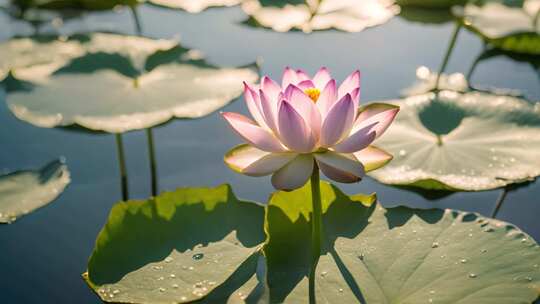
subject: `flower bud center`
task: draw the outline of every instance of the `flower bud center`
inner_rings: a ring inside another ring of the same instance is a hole
[[[310,97],[310,98],[313,102],[317,102],[318,99],[320,95],[320,90],[316,88],[307,88],[309,89],[305,89],[304,92],[306,95]]]

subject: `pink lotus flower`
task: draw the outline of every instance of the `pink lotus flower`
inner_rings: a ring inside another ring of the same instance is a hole
[[[283,74],[281,86],[268,77],[263,77],[259,86],[251,86],[245,83],[244,95],[247,106],[254,120],[237,113],[227,112],[221,114],[233,129],[247,143],[234,148],[225,155],[225,162],[234,171],[251,176],[263,176],[272,174],[272,184],[276,189],[291,190],[301,187],[308,181],[316,165],[329,178],[337,182],[350,183],[359,181],[369,171],[379,168],[391,160],[392,156],[386,152],[370,144],[388,128],[399,110],[397,106],[386,104],[371,104],[359,110],[360,82],[360,71],[355,71],[338,87],[326,68],[321,68],[312,79],[304,71],[286,68]]]

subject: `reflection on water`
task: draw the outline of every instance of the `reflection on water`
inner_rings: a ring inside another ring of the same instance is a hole
[[[15,119],[3,101],[0,105],[0,143],[0,169],[16,170],[22,168],[37,167],[59,155],[68,157],[73,180],[71,185],[57,201],[12,225],[0,227],[0,242],[5,249],[0,260],[0,269],[11,275],[0,278],[6,303],[34,303],[49,299],[51,303],[95,303],[96,299],[80,278],[95,240],[114,202],[121,198],[115,140],[112,136],[75,132],[69,130],[37,128]],[[282,34],[250,27],[241,24],[247,18],[240,8],[212,9],[198,15],[147,5],[137,7],[144,34],[150,37],[168,39],[180,35],[183,44],[198,48],[204,53],[209,64],[219,66],[242,66],[263,57],[262,73],[277,76],[285,65],[301,66],[312,72],[321,65],[326,65],[342,78],[354,67],[363,70],[362,102],[396,98],[401,90],[413,83],[415,68],[423,65],[437,72],[455,24],[422,17],[408,17],[404,8],[400,18],[394,18],[385,24],[360,33],[318,32],[307,35],[297,32]],[[145,131],[136,131],[122,135],[125,166],[130,175],[125,184],[131,198],[143,198],[157,192],[157,178],[151,178],[159,162],[159,190],[174,189],[180,186],[213,185],[229,182],[240,197],[264,202],[272,190],[266,178],[256,179],[240,176],[228,171],[222,162],[222,154],[238,141],[215,114],[198,120],[179,120],[154,128],[145,136]],[[448,61],[446,71],[465,73],[474,65],[474,87],[499,87],[517,89],[532,101],[540,99],[540,91],[537,62],[514,55],[494,55],[495,51],[484,50],[483,42],[468,31],[461,31],[452,55]],[[386,206],[400,204],[422,208],[453,208],[491,215],[500,192],[458,193],[431,201],[413,192],[387,186],[366,178],[361,184],[342,186],[349,193],[377,191],[380,199]],[[540,207],[535,199],[540,192],[538,181],[507,193],[505,202],[498,211],[498,218],[514,223],[535,238],[540,240],[540,226],[536,217]],[[129,9],[121,8],[114,12],[87,13],[76,19],[65,20],[59,31],[63,34],[99,29],[113,30],[125,34],[135,34],[135,27]],[[34,33],[28,23],[11,21],[7,14],[0,13],[0,23],[9,25],[0,34],[0,40]],[[93,104],[94,100],[85,99],[88,95],[81,90],[74,99],[58,98],[58,105],[72,105],[82,100],[84,106]],[[99,77],[78,79],[71,74],[64,74],[66,81],[77,81],[79,88],[100,82]],[[226,110],[238,112],[246,111],[241,101],[227,105]],[[44,33],[55,29],[48,20],[38,31]],[[94,97],[110,89],[104,86]],[[119,94],[117,100],[128,100],[125,95]],[[11,62],[19,56],[7,55]],[[191,88],[186,88],[175,94],[183,94]],[[123,46],[120,41],[110,46]],[[41,54],[56,54],[44,50]],[[148,140],[155,144],[149,149]],[[210,85],[207,90],[218,89]],[[33,293],[27,292],[30,285]]]

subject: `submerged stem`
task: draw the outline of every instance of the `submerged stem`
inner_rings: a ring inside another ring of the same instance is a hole
[[[128,196],[128,188],[127,173],[124,152],[122,136],[120,133],[116,133],[118,134],[115,134],[117,149],[117,153],[118,157],[120,174],[121,180],[122,200],[127,201],[129,197]]]
[[[157,169],[155,155],[154,141],[153,137],[153,133],[151,128],[146,129],[146,130],[148,146],[148,150],[150,166],[151,174],[151,190],[152,196],[156,196],[158,192],[157,177]]]
[[[441,65],[435,82],[436,86],[435,89],[438,90],[439,88],[439,84],[441,75],[445,70],[447,66],[450,57],[455,45],[460,30],[462,26],[461,23],[457,22],[456,26],[447,49],[445,56]]]
[[[140,19],[137,8],[135,5],[130,5],[132,6],[129,6],[134,20],[136,32],[137,35],[141,36],[142,34],[142,26],[140,20]]]
[[[497,215],[506,197],[509,190],[509,186],[505,186],[503,189],[496,202],[494,210],[492,211],[491,218],[496,218]]]
[[[313,207],[311,220],[312,226],[312,262],[309,277],[309,303],[312,304],[316,303],[315,294],[315,286],[316,268],[320,257],[321,249],[321,242],[323,234],[322,227],[322,211],[321,200],[320,185],[319,168],[315,162],[311,179],[312,205]]]
[[[465,77],[469,89],[473,89],[472,85],[471,84],[471,80],[472,76],[483,56],[482,56],[486,51],[487,48],[485,42],[484,45],[480,55],[477,56],[470,67]]]

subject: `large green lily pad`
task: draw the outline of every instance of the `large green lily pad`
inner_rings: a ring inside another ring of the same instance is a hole
[[[70,175],[66,165],[62,161],[56,160],[46,165],[42,168],[38,170],[19,171],[0,176],[0,223],[11,223],[19,218],[44,206],[54,201],[64,190],[70,182]]]
[[[263,224],[264,208],[254,203],[238,200],[227,184],[214,188],[186,188],[164,193],[156,197],[143,201],[120,202],[113,207],[107,223],[96,240],[96,246],[89,261],[88,270],[84,277],[89,285],[103,301],[119,303],[182,303],[203,299],[209,303],[240,302],[255,289],[257,282],[255,275],[259,246],[264,241]]]
[[[198,13],[208,8],[213,7],[219,7],[224,6],[228,7],[237,5],[241,3],[241,0],[148,0],[149,3],[170,8],[181,9],[186,11],[190,13]]]
[[[311,206],[310,183],[292,192],[277,192],[272,195],[264,213],[262,206],[236,199],[227,185],[214,188],[184,188],[144,201],[119,202],[112,210],[108,222],[99,235],[84,278],[104,302],[127,303],[182,303],[194,301],[205,303],[308,303],[307,276],[310,258]],[[317,269],[316,290],[318,303],[491,303],[502,298],[508,303],[530,303],[538,297],[540,282],[540,251],[536,242],[516,228],[506,223],[474,214],[447,210],[419,210],[402,207],[385,209],[377,205],[375,195],[347,195],[328,183],[321,181],[321,188],[325,237],[321,259]],[[262,218],[266,235],[263,250],[267,267],[257,267],[258,251],[264,239]]]
[[[89,41],[83,43],[85,54],[73,59],[66,65],[57,69],[48,65],[17,69],[15,76],[33,84],[30,88],[8,94],[7,101],[10,110],[20,119],[41,127],[67,126],[75,124],[88,129],[116,133],[151,127],[165,122],[173,118],[197,118],[208,114],[226,105],[242,93],[242,81],[255,82],[258,77],[255,67],[233,68],[219,68],[205,63],[198,51],[186,49],[171,41],[107,34],[90,35]]]
[[[394,16],[399,13],[399,6],[395,5],[393,1],[379,0],[365,0],[361,1],[349,0],[292,1],[289,3],[285,1],[267,0],[247,0],[242,3],[242,7],[245,13],[249,15],[250,19],[245,22],[249,25],[265,27],[280,32],[286,32],[292,30],[300,30],[307,33],[319,30],[335,29],[347,32],[359,32],[367,28],[385,23]]]
[[[452,12],[461,19],[463,24],[469,29],[480,36],[494,46],[507,51],[540,55],[540,24],[539,20],[540,4],[540,0],[525,0],[522,7],[515,7],[496,2],[489,2],[481,6],[472,4],[468,4],[464,7],[455,7]]]
[[[316,303],[530,303],[537,299],[540,289],[540,248],[532,239],[515,227],[501,221],[485,218],[477,214],[446,210],[420,210],[403,207],[385,209],[372,202],[369,196],[361,195],[348,196],[327,183],[321,183],[323,210],[323,223],[326,234],[326,245],[317,268],[316,287]],[[309,185],[293,192],[279,192],[273,195],[267,208],[265,227],[268,237],[264,250],[267,260],[270,297],[272,303],[308,303],[308,280],[306,276],[309,270],[310,252],[310,191]]]
[[[400,106],[401,110],[392,126],[378,142],[379,146],[395,156],[393,161],[385,167],[369,174],[381,182],[394,185],[415,186],[428,189],[472,191],[492,189],[533,179],[540,174],[540,159],[537,154],[540,148],[540,106],[516,97],[485,92],[468,92],[442,91],[438,93],[429,93],[413,96],[398,100],[386,101]]]

